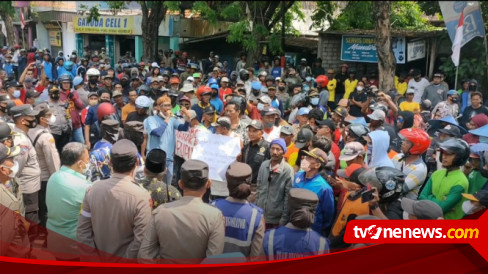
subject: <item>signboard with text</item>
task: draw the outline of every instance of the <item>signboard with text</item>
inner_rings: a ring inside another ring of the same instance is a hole
[[[420,59],[425,58],[426,54],[426,47],[425,40],[420,40],[418,41],[413,41],[409,42],[407,46],[407,50],[408,54],[407,53],[408,62]]]
[[[341,52],[341,60],[346,61],[359,62],[376,63],[378,62],[377,49],[376,51],[375,38],[372,36],[366,36],[342,35]],[[392,49],[394,53],[397,63],[401,64],[405,63],[405,49],[406,45],[405,41],[405,37],[392,37]]]
[[[88,21],[87,17],[75,16],[73,23],[73,28],[75,33],[103,34],[112,35],[129,35],[133,34],[134,28],[134,21],[133,17],[102,16],[97,20]]]
[[[61,41],[61,31],[59,30],[49,30],[49,42],[51,46],[61,47],[62,42]]]

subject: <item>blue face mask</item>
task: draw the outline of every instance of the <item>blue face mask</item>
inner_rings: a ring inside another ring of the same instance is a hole
[[[480,144],[481,143],[485,143],[488,144],[488,137],[486,137],[480,136],[479,139]]]
[[[303,85],[303,91],[308,92],[310,89],[311,88],[307,85]]]
[[[311,104],[314,105],[318,105],[319,101],[319,98],[311,98]]]
[[[20,90],[15,90],[13,94],[13,95],[15,98],[19,98],[21,94]]]

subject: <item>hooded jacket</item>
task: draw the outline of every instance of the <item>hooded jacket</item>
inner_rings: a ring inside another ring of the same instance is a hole
[[[388,156],[389,140],[389,136],[387,132],[382,130],[376,130],[367,134],[371,137],[372,145],[368,144],[368,155],[370,152],[371,156],[367,155],[370,160],[368,164],[369,168],[386,166],[395,168],[392,162]]]
[[[488,116],[482,113],[481,113],[472,117],[471,119],[477,128],[479,128],[487,124],[488,124]],[[466,133],[468,134],[463,135],[462,139],[466,141],[467,143],[471,145],[472,144],[479,143],[479,136],[471,134],[472,133]]]

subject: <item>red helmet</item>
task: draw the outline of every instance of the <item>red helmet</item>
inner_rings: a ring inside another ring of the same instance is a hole
[[[170,85],[173,84],[180,84],[180,80],[176,77],[172,77],[170,80]]]
[[[116,113],[116,111],[114,107],[111,103],[105,102],[103,103],[102,103],[98,106],[97,113],[99,121],[102,121],[104,117],[109,116]]]
[[[398,133],[406,139],[413,143],[413,146],[409,149],[409,154],[414,155],[418,155],[422,154],[427,151],[428,148],[430,147],[431,141],[429,136],[424,130],[416,128],[405,128],[407,129],[403,129]]]
[[[321,85],[321,87],[326,87],[328,83],[329,80],[327,76],[325,75],[321,75],[317,76],[317,77],[315,81],[317,81],[315,82]]]

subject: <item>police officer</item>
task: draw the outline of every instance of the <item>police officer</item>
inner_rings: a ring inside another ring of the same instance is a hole
[[[36,151],[31,141],[27,135],[28,130],[37,126],[36,116],[39,114],[39,111],[33,109],[31,105],[22,105],[11,108],[10,112],[15,123],[13,139],[14,145],[22,147],[22,152],[14,158],[19,164],[19,170],[16,179],[21,189],[25,206],[25,214],[26,218],[35,223],[39,223],[39,215],[38,217],[39,204],[38,197],[40,188],[40,177],[41,173],[37,157]],[[37,235],[34,226],[30,226],[33,228],[29,230],[29,237],[32,241]]]
[[[112,147],[110,154],[111,163],[113,170],[111,178],[99,181],[86,191],[81,212],[78,220],[77,239],[84,246],[80,248],[81,256],[87,255],[101,260],[100,255],[97,250],[115,255],[117,257],[105,258],[111,261],[118,261],[122,258],[135,258],[139,249],[147,225],[151,218],[150,197],[148,192],[133,182],[133,177],[138,164],[137,149],[132,141],[124,139],[116,142]]]
[[[0,237],[3,243],[0,247],[0,256],[25,257],[29,250],[29,241],[23,223],[18,222],[18,216],[24,216],[24,207],[22,202],[22,198],[19,193],[15,194],[8,190],[6,183],[15,177],[18,170],[18,163],[14,159],[21,151],[20,146],[10,148],[0,143],[0,203],[3,207],[0,207],[0,218],[2,221],[2,229],[0,229]]]
[[[152,216],[141,244],[138,256],[140,262],[155,262],[149,259],[167,259],[172,263],[194,262],[199,263],[206,257],[223,253],[224,248],[225,228],[224,218],[220,210],[204,203],[202,197],[211,186],[211,182],[208,177],[209,173],[209,168],[207,164],[198,160],[188,160],[181,166],[181,179],[178,183],[184,194],[180,200],[161,205],[153,211]]]
[[[248,165],[243,163],[236,162],[229,166],[226,175],[227,186],[229,190],[229,196],[225,199],[219,199],[211,203],[221,210],[226,220],[225,224],[226,226],[224,253],[236,252],[240,252],[251,259],[256,259],[256,256],[264,255],[262,250],[265,227],[262,209],[246,200],[251,193],[252,168]]]
[[[55,109],[53,114],[56,118],[56,122],[50,128],[52,134],[55,140],[55,143],[59,153],[61,153],[63,146],[69,142],[70,138],[71,121],[69,112],[67,111],[67,107],[66,103],[60,100],[60,90],[56,86],[52,86],[48,91],[50,98],[48,104],[50,108]]]
[[[318,233],[310,229],[315,219],[315,210],[319,201],[316,194],[308,190],[295,188],[290,190],[288,200],[288,209],[290,213],[290,222],[284,226],[266,231],[264,239],[264,251],[269,260],[285,259],[324,254],[329,252],[327,240]]]
[[[9,123],[13,123],[12,119],[8,116],[8,104],[13,102],[8,94],[1,94],[0,97],[0,120]]]
[[[242,157],[240,161],[247,164],[251,167],[253,175],[251,182],[253,193],[250,197],[249,201],[254,202],[256,195],[256,190],[257,178],[260,166],[265,160],[270,159],[269,147],[269,143],[263,139],[263,125],[261,121],[257,120],[253,120],[247,127],[247,132],[249,140],[249,143],[244,146],[242,150]]]
[[[57,118],[53,115],[54,109],[50,108],[45,102],[33,108],[40,113],[36,116],[37,126],[29,130],[27,134],[31,141],[36,151],[38,161],[41,172],[40,181],[41,179],[41,189],[39,193],[39,216],[41,227],[45,227],[47,218],[46,195],[47,183],[51,175],[60,169],[60,158],[56,148],[54,138],[50,132],[49,128],[50,124],[55,124]]]
[[[174,186],[166,184],[164,180],[166,177],[166,153],[160,149],[153,149],[147,154],[146,159],[145,166],[142,172],[138,171],[135,179],[137,183],[148,191],[152,199],[152,208],[154,209],[162,204],[181,199],[181,194]]]

